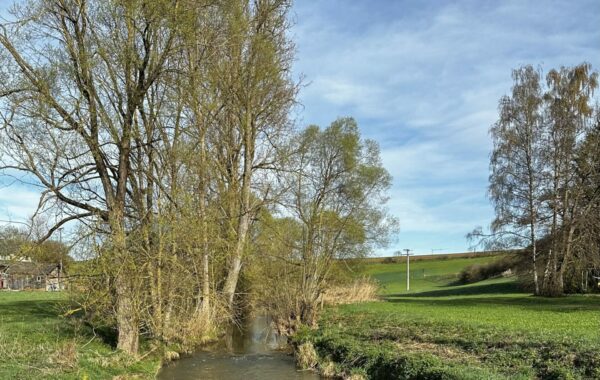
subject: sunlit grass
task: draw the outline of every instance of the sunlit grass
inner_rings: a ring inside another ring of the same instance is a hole
[[[411,292],[406,292],[406,263],[380,263],[367,265],[363,270],[381,283],[382,302],[347,305],[327,309],[322,317],[319,330],[308,333],[308,339],[313,341],[321,355],[335,355],[347,372],[357,367],[372,378],[382,378],[376,368],[383,366],[403,378],[489,378],[600,378],[600,296],[570,296],[558,298],[535,297],[520,291],[513,278],[496,278],[469,285],[456,285],[457,275],[465,266],[489,262],[493,257],[451,260],[411,262]]]
[[[70,320],[61,316],[62,306],[66,300],[64,293],[39,292],[5,292],[0,292],[0,379],[110,379],[119,375],[134,375],[142,379],[154,378],[159,362],[157,358],[148,357],[144,360],[138,361],[115,351],[88,327],[73,319]]]

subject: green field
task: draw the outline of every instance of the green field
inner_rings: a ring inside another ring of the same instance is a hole
[[[1,291],[0,296],[0,379],[111,379],[123,374],[139,379],[154,378],[160,359],[150,356],[143,360],[138,361],[118,353],[97,334],[74,319],[61,317],[65,304],[65,295],[60,293],[40,292],[15,292]]]
[[[410,263],[411,282],[410,280],[411,293],[420,293],[426,291],[444,291],[449,290],[449,285],[456,281],[458,275],[462,269],[470,265],[484,264],[494,260],[497,260],[499,256],[488,256],[479,258],[465,258],[417,261],[413,259]],[[399,263],[375,263],[365,265],[362,272],[372,277],[378,281],[381,287],[381,293],[384,295],[395,295],[406,294],[406,262]],[[456,289],[462,289],[465,287],[456,287]]]
[[[495,257],[414,262],[411,266],[411,291],[406,293],[406,263],[379,263],[366,265],[363,270],[381,283],[382,301],[329,308],[325,312],[316,331],[305,331],[297,338],[300,342],[308,340],[313,343],[321,357],[323,367],[328,362],[334,362],[338,372],[360,374],[367,378],[446,379],[495,379],[532,378],[555,379],[600,378],[600,298],[596,296],[572,296],[552,299],[531,296],[519,291],[514,278],[499,278],[468,285],[456,285],[457,275],[464,266],[486,263]]]

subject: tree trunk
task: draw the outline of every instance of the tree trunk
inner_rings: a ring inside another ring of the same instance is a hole
[[[537,249],[535,239],[535,235],[536,234],[532,233],[532,239],[533,243],[532,248],[532,254],[533,274],[535,296],[540,294],[539,280],[538,278],[537,261]]]
[[[117,348],[131,355],[135,355],[138,353],[139,339],[139,334],[138,325],[136,321],[133,301],[129,283],[125,273],[123,273],[118,275],[116,280],[117,306],[116,314],[118,333],[118,341]]]
[[[572,251],[572,244],[575,227],[572,225],[569,230],[566,240],[565,245],[565,251],[563,257],[558,276],[558,290],[560,291],[560,295],[564,293],[564,275],[565,275],[569,260],[570,260]]]
[[[223,290],[223,292],[226,297],[230,309],[232,309],[234,304],[234,299],[240,272],[242,265],[242,256],[245,244],[247,232],[249,225],[249,218],[246,213],[241,219],[238,229],[237,240],[235,251],[231,261],[230,267]]]
[[[251,220],[250,209],[250,194],[251,192],[250,185],[252,178],[252,165],[254,158],[254,145],[255,141],[254,130],[254,126],[252,122],[251,114],[247,112],[244,126],[244,163],[242,181],[240,192],[241,201],[239,210],[240,214],[237,229],[237,238],[235,250],[232,258],[230,267],[223,291],[226,297],[230,309],[233,309],[235,293],[242,265],[242,258],[246,243],[247,234]]]
[[[115,279],[116,303],[116,318],[118,333],[118,339],[117,348],[131,355],[137,355],[139,343],[139,333],[135,307],[135,301],[133,297],[132,286],[132,274],[127,269],[129,265],[126,237],[124,228],[123,207],[116,207],[116,210],[112,212],[111,224],[114,261],[115,265],[120,265]]]
[[[549,253],[546,262],[542,286],[543,295],[547,295],[551,292],[549,291],[550,285],[550,265],[552,260],[553,250],[551,249],[550,248]]]
[[[205,247],[203,252],[202,269],[202,276],[203,274],[202,283],[202,304],[201,309],[203,314],[208,315],[210,312],[210,288],[209,265],[209,257],[207,248]]]

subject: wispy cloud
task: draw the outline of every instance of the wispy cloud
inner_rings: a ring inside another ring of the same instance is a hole
[[[542,6],[536,1],[489,2],[485,1],[360,1],[346,2],[340,0],[324,2],[296,2],[296,35],[298,50],[297,71],[305,74],[311,84],[300,95],[305,108],[304,122],[326,125],[340,115],[352,115],[358,120],[364,134],[381,142],[384,164],[395,178],[389,207],[400,218],[402,231],[395,249],[409,247],[424,252],[441,247],[456,251],[468,248],[464,236],[473,226],[488,223],[492,217],[492,209],[486,198],[490,141],[487,130],[496,119],[498,98],[510,90],[512,69],[523,64],[543,65],[545,69],[588,61],[599,69],[600,47],[600,30],[597,26],[600,1],[548,1]]]
[[[339,116],[351,115],[357,119],[365,136],[378,140],[382,147],[383,162],[394,177],[390,210],[400,218],[401,230],[397,244],[388,251],[409,247],[423,253],[440,247],[448,251],[466,250],[467,245],[463,235],[476,225],[489,223],[493,211],[486,198],[490,142],[487,131],[496,118],[498,98],[510,90],[510,70],[522,64],[541,64],[545,69],[587,61],[600,68],[600,29],[598,25],[600,2],[596,0],[530,1],[501,1],[460,0],[451,2],[434,1],[344,0],[314,1],[297,0],[295,4],[296,25],[292,32],[298,48],[296,72],[305,74],[310,85],[301,92],[303,106],[302,122],[326,125]],[[33,187],[0,188],[0,219],[24,220],[34,211],[39,196]],[[0,14],[5,14],[9,1],[0,0]]]

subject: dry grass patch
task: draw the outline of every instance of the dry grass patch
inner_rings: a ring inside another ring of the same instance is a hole
[[[312,369],[317,367],[319,358],[316,352],[312,343],[308,342],[300,345],[296,351],[296,359],[299,366],[303,369]]]
[[[357,279],[351,283],[346,285],[332,286],[325,291],[322,297],[322,301],[324,304],[331,305],[348,304],[380,300],[377,295],[379,288],[378,284],[372,278],[366,277]]]
[[[330,361],[326,361],[325,363],[321,364],[320,369],[320,375],[326,378],[333,378],[338,377],[338,371],[334,362]]]
[[[174,351],[166,351],[163,356],[164,360],[167,362],[175,361],[180,359],[180,355],[178,352]]]
[[[407,341],[409,342],[403,342],[397,343],[398,347],[403,351],[416,352],[423,352],[430,353],[443,358],[461,362],[480,362],[480,358],[474,355],[454,347],[427,342]]]
[[[366,378],[364,375],[360,374],[351,374],[349,375],[344,377],[344,380],[366,380]]]
[[[51,355],[49,359],[50,363],[58,366],[63,369],[72,369],[76,368],[78,364],[78,360],[77,345],[75,341],[69,341],[62,345]]]

